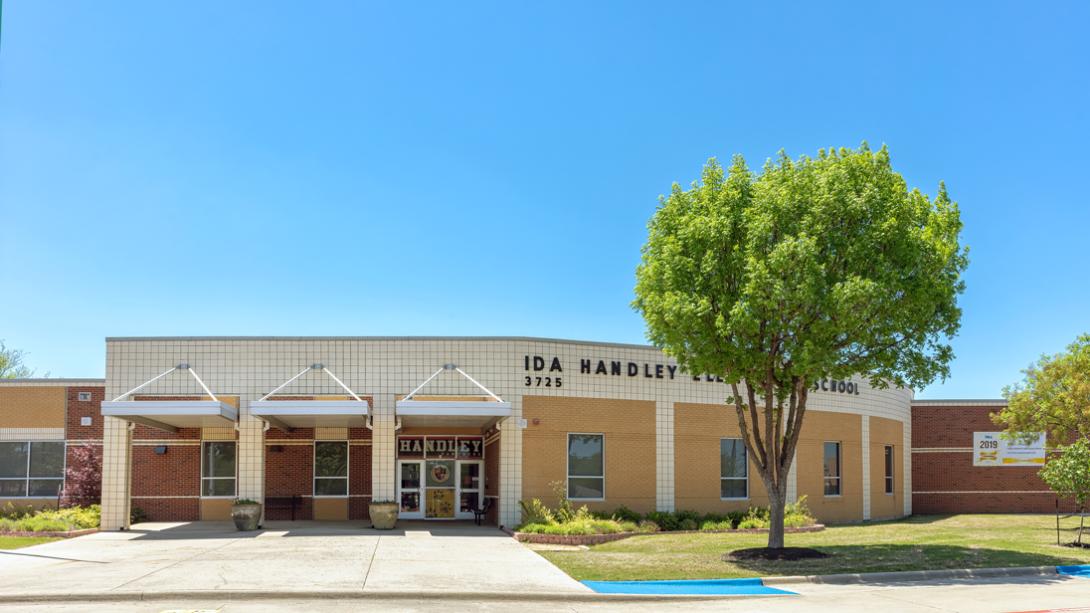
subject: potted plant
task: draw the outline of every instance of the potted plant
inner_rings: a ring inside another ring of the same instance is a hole
[[[389,530],[395,527],[398,518],[399,506],[396,501],[374,500],[369,505],[369,514],[373,529]]]
[[[258,529],[261,517],[261,503],[257,501],[249,499],[236,499],[232,506],[231,515],[236,527],[240,531],[250,531]]]

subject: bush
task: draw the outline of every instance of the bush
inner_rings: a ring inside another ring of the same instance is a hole
[[[678,520],[675,514],[668,512],[655,511],[647,514],[646,519],[656,524],[662,531],[673,531],[678,529]]]
[[[694,524],[698,524],[703,518],[701,514],[691,510],[678,510],[674,514],[679,523],[685,522],[687,520],[691,520]]]
[[[86,507],[70,507],[58,509],[45,509],[37,511],[32,511],[16,516],[6,516],[0,519],[0,531],[13,532],[61,532],[99,527],[100,518],[100,508],[97,504]]]
[[[727,513],[727,518],[731,523],[733,528],[737,528],[739,524],[745,517],[746,513],[742,511],[736,510]]]
[[[678,530],[685,531],[694,531],[699,529],[699,525],[697,521],[690,517],[686,517],[679,520],[678,525]]]
[[[101,448],[97,449],[90,445],[75,445],[68,448],[69,457],[66,464],[64,486],[61,492],[61,503],[66,506],[87,506],[100,504],[101,498],[101,483],[102,479],[101,456]]]
[[[769,522],[756,517],[747,517],[740,522],[737,529],[767,529],[769,526]]]
[[[647,519],[643,519],[638,524],[638,531],[644,533],[652,533],[659,532],[661,528],[660,528],[658,524],[653,521]]]
[[[706,520],[700,525],[700,530],[705,531],[727,531],[733,529],[733,523],[730,519],[718,520],[720,521],[712,520]]]
[[[816,524],[816,520],[812,515],[806,503],[806,495],[803,495],[795,502],[785,506],[785,514],[784,523],[785,527],[802,527]]]
[[[130,524],[140,523],[148,520],[148,517],[146,513],[142,508],[138,507],[131,507],[130,512]]]
[[[638,522],[643,518],[641,514],[634,511],[625,506],[621,506],[612,513],[612,518],[624,522]]]
[[[545,525],[550,524],[557,523],[553,513],[549,508],[542,503],[540,499],[535,498],[528,501],[523,500],[519,502],[522,513],[522,518],[523,524],[541,524]]]

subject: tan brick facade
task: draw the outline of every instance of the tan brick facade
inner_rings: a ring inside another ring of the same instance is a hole
[[[12,387],[4,389],[4,393],[0,395],[0,428],[64,428],[66,424],[66,414],[67,394],[64,386],[54,387]]]
[[[721,513],[736,510],[745,510],[751,506],[766,506],[768,502],[767,492],[757,470],[750,461],[748,480],[749,499],[745,500],[721,500],[720,495],[720,441],[725,438],[740,438],[740,429],[734,409],[723,404],[677,403],[674,408],[675,448],[675,506],[680,510],[690,510]]]
[[[605,499],[601,501],[578,501],[594,510],[611,511],[623,505],[642,513],[655,509],[655,406],[653,402],[567,397],[545,397],[523,396],[523,409],[528,425],[523,434],[523,490],[525,498],[539,498],[555,504],[551,483],[566,482],[568,433],[604,433],[605,485]]]
[[[858,521],[863,518],[862,424],[861,416],[810,410],[806,414],[796,454],[798,489],[799,495],[807,494],[807,504],[819,521],[826,523],[838,523]],[[841,446],[841,492],[839,496],[828,496],[824,495],[823,448],[825,442],[839,442]]]

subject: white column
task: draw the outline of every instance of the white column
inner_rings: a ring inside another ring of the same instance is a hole
[[[871,475],[870,452],[871,454],[869,416],[864,415],[861,419],[862,473],[862,484],[863,490],[862,494],[863,504],[863,521],[871,519]]]
[[[500,425],[500,474],[498,520],[500,525],[512,529],[521,522],[521,511],[518,503],[522,497],[522,433],[523,435],[521,397],[517,397],[512,400],[512,417],[505,419]]]
[[[797,450],[793,455],[793,456],[790,468],[788,474],[786,494],[786,502],[791,503],[796,502],[798,497],[797,472],[798,459]]]
[[[909,419],[903,423],[903,434],[902,455],[903,461],[901,482],[903,501],[903,511],[906,516],[912,514],[912,445],[911,422],[911,415]]]
[[[675,432],[674,425],[675,409],[672,401],[658,400],[656,404],[656,510],[661,511],[675,511]]]
[[[123,530],[129,527],[131,492],[130,488],[131,446],[131,433],[128,422],[114,417],[103,417],[104,427],[102,470],[101,530]]]
[[[395,483],[396,473],[396,444],[395,401],[393,395],[377,395],[371,408],[372,424],[372,501],[395,501],[396,489]]]
[[[240,402],[240,411],[238,427],[238,479],[237,496],[240,498],[263,501],[265,477],[264,472],[265,456],[264,433],[265,422],[251,414],[248,402]]]

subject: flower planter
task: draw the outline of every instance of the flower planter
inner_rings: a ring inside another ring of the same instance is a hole
[[[398,517],[399,505],[394,502],[372,502],[369,506],[369,513],[371,522],[373,528],[381,530],[389,530],[395,527]]]
[[[236,527],[240,531],[249,531],[258,530],[260,523],[262,506],[258,503],[235,503],[231,509],[231,515]]]

